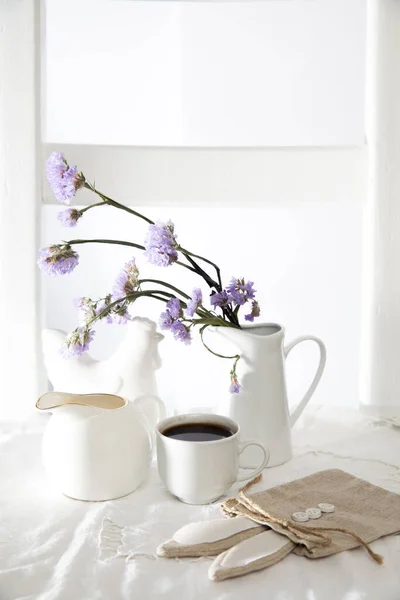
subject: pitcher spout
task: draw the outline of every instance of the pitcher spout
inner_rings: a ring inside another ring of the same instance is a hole
[[[212,333],[216,333],[227,339],[239,347],[241,346],[241,342],[243,335],[243,329],[235,327],[216,326],[212,326],[209,329]]]
[[[256,346],[268,346],[275,343],[275,342],[280,345],[283,337],[283,326],[273,323],[258,325],[259,324],[244,325],[240,328],[234,327],[212,327],[211,330],[219,334],[234,344],[238,348],[243,351],[250,347],[253,348]]]
[[[119,396],[111,394],[76,394],[61,392],[48,392],[41,396],[36,403],[36,408],[42,411],[51,411],[57,408],[72,405],[79,405],[89,407],[94,409],[111,410],[122,408],[127,405],[127,400]]]

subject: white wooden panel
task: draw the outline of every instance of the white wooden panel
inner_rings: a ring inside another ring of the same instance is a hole
[[[295,206],[309,202],[324,203],[338,202],[353,203],[366,196],[366,179],[367,153],[366,148],[329,149],[293,148],[284,150],[274,149],[205,149],[109,147],[56,144],[46,144],[43,157],[48,157],[51,151],[64,152],[70,164],[77,164],[89,181],[95,181],[100,190],[125,203],[144,206],[208,206],[242,207],[290,204]],[[76,204],[87,204],[93,201],[92,194],[82,189],[76,196]],[[44,178],[43,187],[45,203],[58,203]]]
[[[365,0],[316,0],[241,2],[178,2],[168,1],[46,0],[45,98],[46,106],[45,140],[53,142],[99,144],[161,146],[255,146],[356,145],[364,142],[364,78]]]
[[[369,4],[368,75],[368,116],[369,167],[368,208],[364,234],[364,279],[363,360],[360,374],[363,408],[382,417],[393,419],[400,426],[400,371],[399,367],[400,303],[400,278],[399,263],[400,241],[400,206],[399,201],[400,179],[399,165],[400,157],[400,72],[399,68],[400,54],[400,3],[387,0],[371,0]]]
[[[15,2],[0,0],[0,240],[0,309],[1,319],[0,374],[1,387],[0,402],[0,422],[24,420],[33,412],[39,389],[39,380],[42,373],[38,331],[39,295],[38,272],[36,260],[39,243],[39,209],[40,203],[38,167],[37,161],[39,148],[37,127],[38,119],[37,98],[38,94],[37,77],[37,33],[35,25],[38,19],[37,4],[34,0]]]

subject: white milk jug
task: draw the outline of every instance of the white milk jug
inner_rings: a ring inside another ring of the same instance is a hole
[[[240,425],[242,438],[258,440],[270,449],[270,457],[268,467],[278,465],[288,461],[292,457],[291,438],[291,428],[297,420],[312,396],[321,378],[326,363],[326,350],[322,340],[312,336],[301,336],[285,346],[284,341],[284,328],[278,324],[246,325],[241,329],[227,327],[215,327],[213,331],[231,341],[236,347],[242,359],[238,361],[237,372],[242,388],[238,394],[232,394],[223,400],[217,408],[218,413],[230,417]],[[293,412],[289,414],[285,377],[285,360],[291,350],[298,344],[305,341],[314,341],[319,346],[320,359],[317,371],[308,390]],[[249,448],[244,456],[240,466],[254,467],[261,461],[257,448]]]
[[[152,435],[156,422],[165,416],[164,405],[157,396],[141,396],[133,403],[119,396],[108,394],[73,394],[57,392],[50,392],[40,397],[36,405],[39,410],[50,411],[52,415],[44,432],[42,450],[43,462],[48,476],[55,487],[67,496],[80,500],[95,501],[112,499],[126,495],[135,490],[145,478],[148,472],[152,454]]]

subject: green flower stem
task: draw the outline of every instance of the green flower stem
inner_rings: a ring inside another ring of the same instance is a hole
[[[231,327],[240,328],[240,325],[236,323],[225,318],[225,312],[223,317],[222,317],[214,312],[206,309],[202,305],[198,305],[200,306],[196,309],[196,314],[201,318],[197,320],[199,324],[203,321],[217,326],[226,326]]]
[[[162,301],[164,302],[168,302],[168,299],[160,297],[154,294],[153,293],[151,297]]]
[[[120,304],[127,301],[135,301],[137,298],[145,296],[150,297],[166,302],[170,299],[173,295],[163,291],[157,290],[148,290],[144,291],[139,291],[132,294],[127,295],[112,302],[108,305],[98,314],[87,322],[86,325],[88,328],[93,323],[109,313],[111,308]],[[166,296],[166,298],[161,298],[156,294],[161,294]]]
[[[209,311],[200,305],[196,310],[196,314],[200,315],[200,319],[192,320],[190,322],[197,324],[205,323],[212,324],[219,326],[225,325],[226,326],[233,326],[232,324],[227,322],[222,318],[217,315],[214,315]],[[190,299],[190,296],[176,287],[160,280],[150,279],[142,279],[138,281],[139,286],[143,283],[155,283],[159,285],[162,285],[172,290],[181,295],[186,299]],[[186,307],[186,303],[180,300],[184,307]],[[161,291],[158,293],[162,293]]]
[[[237,364],[240,358],[241,358],[238,354],[236,358],[234,361],[232,368],[230,372],[231,378],[233,378],[237,379],[237,375],[236,370]]]
[[[120,240],[100,239],[92,239],[88,240],[78,239],[73,240],[62,242],[69,246],[88,243],[99,243],[120,245],[137,248],[141,250],[145,250],[144,246],[134,243]],[[217,316],[218,322],[215,321],[215,317],[212,317],[212,322],[210,322],[210,316],[212,313],[203,308],[205,321],[199,320],[198,324],[206,323],[209,324],[213,324],[223,326],[232,326],[240,328],[237,318],[233,320],[229,318],[226,320]],[[191,297],[175,287],[159,280],[145,279],[140,282],[147,282],[156,283],[172,289],[187,299]],[[191,270],[197,272],[193,268],[178,261],[177,264]],[[173,297],[172,293],[169,297]]]
[[[107,203],[103,201],[97,203],[95,203],[85,207],[79,210],[80,213],[83,214],[90,209],[94,207],[101,206],[105,206]]]
[[[200,305],[196,310],[196,314],[200,315],[200,319],[196,319],[190,320],[191,323],[196,324],[203,324],[201,323],[213,324],[217,326],[234,326],[217,315],[214,315],[209,311]],[[172,290],[181,295],[186,299],[190,299],[190,296],[176,287],[160,280],[150,279],[142,279],[138,281],[139,286],[144,283],[155,283],[159,285],[162,285]],[[181,300],[180,301],[184,308],[186,308],[186,303]],[[171,293],[169,297],[174,297]],[[160,291],[159,293],[164,293],[166,292]]]
[[[185,249],[179,246],[178,248],[184,255],[199,259],[209,264],[215,268],[217,275],[219,286],[220,289],[217,291],[222,291],[222,284],[220,272],[220,268],[214,263],[208,259],[205,258],[199,255],[192,253]]]
[[[199,318],[194,320],[195,323],[199,324],[203,321],[212,324],[220,326],[233,326],[233,324],[211,311],[207,309],[200,304],[196,309],[195,313]]]
[[[197,320],[198,324],[205,323],[220,326],[239,328],[241,328],[239,324],[233,321],[226,318],[226,313],[222,316],[218,315],[214,312],[208,310],[203,307],[199,310],[199,307],[196,311],[196,314],[201,318]]]
[[[141,290],[125,296],[114,301],[109,304],[97,315],[87,322],[87,327],[97,320],[99,320],[108,313],[113,307],[124,303],[124,302],[133,303],[137,298],[145,296],[151,297],[166,303],[171,298],[175,297],[174,294],[161,290],[151,289],[153,290]],[[226,321],[217,315],[212,315],[210,312],[203,308],[201,311],[201,319],[183,319],[187,322],[189,322],[193,325],[203,325],[202,329],[209,325],[235,327],[232,323]],[[178,288],[175,287],[156,280],[141,280],[137,283],[150,282],[159,283],[179,292]],[[186,303],[180,299],[183,308],[186,308]],[[105,299],[105,298],[97,300],[97,303]],[[182,292],[182,294],[188,298],[188,296]],[[198,309],[195,313],[199,314]]]
[[[218,357],[226,359],[235,359],[233,370],[236,369],[237,361],[241,358],[238,354],[230,356],[222,355],[211,350],[209,346],[205,343],[203,335],[205,330],[208,325],[204,325],[200,330],[200,334],[202,342],[204,346],[209,352]]]
[[[109,244],[122,245],[136,248],[141,250],[145,250],[144,246],[131,242],[124,241],[120,240],[100,239],[91,239],[87,240],[79,239],[72,240],[63,242],[69,246],[73,245],[89,243],[100,243]]]
[[[223,319],[223,318],[208,316],[210,315],[205,315],[200,318],[196,319],[193,319],[194,324],[199,325],[207,325],[207,326],[211,325],[219,327],[228,327],[237,328],[237,326],[229,321]]]
[[[190,264],[190,266],[178,260],[177,264],[186,268],[191,271],[196,273],[203,278],[210,288],[215,288],[218,292],[222,292],[223,287],[221,278],[220,269],[215,263],[204,257],[191,252],[178,245],[177,250],[181,252]],[[81,214],[95,206],[100,206],[106,204],[127,212],[135,216],[144,220],[150,224],[155,224],[152,220],[138,212],[122,204],[103,194],[90,183],[85,182],[85,188],[93,192],[101,198],[102,202],[96,203],[81,210]],[[131,242],[112,240],[97,240],[71,240],[69,244],[87,243],[91,242],[96,243],[104,243],[117,244],[134,247],[145,251],[145,247]],[[216,270],[218,282],[211,278],[208,274],[194,259],[198,259],[212,266]],[[222,309],[228,321],[239,327],[240,327],[237,315],[228,306]]]
[[[152,279],[142,279],[138,282],[139,284],[146,283],[155,283],[159,285],[162,285],[169,288],[173,290],[187,299],[190,299],[190,296],[180,290],[174,286],[160,280]]]
[[[192,253],[178,246],[178,248],[186,257],[194,268],[194,270],[204,278],[210,287],[216,287],[217,291],[222,291],[222,285],[219,267],[212,262],[198,255]],[[90,184],[87,181],[84,186],[99,196],[106,204],[127,212],[144,220],[150,224],[155,224],[152,220],[138,212],[118,202],[103,194]],[[198,258],[211,265],[216,269],[218,278],[218,283],[213,280],[209,276],[197,263],[190,258],[192,256]],[[100,203],[95,205],[102,204]]]
[[[206,282],[209,286],[210,288],[214,288],[220,291],[219,284],[210,277],[207,272],[202,269],[188,254],[183,254],[192,266],[197,274],[201,276]]]
[[[114,200],[103,194],[90,184],[86,182],[85,187],[93,192],[99,196],[105,203],[127,212],[144,220],[150,224],[154,224],[154,222],[140,213]]]
[[[239,321],[238,318],[238,311],[240,307],[239,304],[234,311],[229,307],[228,306],[223,309],[222,309],[225,315],[226,314],[227,315],[229,320],[239,327],[240,327]]]
[[[62,242],[70,246],[72,245],[88,243],[100,243],[109,244],[122,245],[136,248],[144,251],[145,247],[136,243],[119,240],[99,239],[91,239],[87,240],[75,239],[77,240],[64,241]],[[195,269],[179,261],[175,263],[193,272],[197,272]]]

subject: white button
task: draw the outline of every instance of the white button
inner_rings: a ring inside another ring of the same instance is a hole
[[[307,522],[309,519],[309,517],[307,513],[305,512],[296,512],[292,514],[292,518],[294,521],[301,522]]]
[[[333,504],[325,503],[320,503],[319,505],[318,503],[318,508],[324,513],[330,513],[334,512],[335,508]]]
[[[321,511],[319,508],[314,507],[306,509],[306,513],[310,519],[317,519],[321,517]]]

